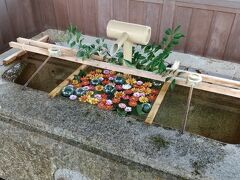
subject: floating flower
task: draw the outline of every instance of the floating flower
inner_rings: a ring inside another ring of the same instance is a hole
[[[103,71],[103,74],[110,74],[110,71],[106,69],[106,70]]]
[[[88,78],[87,77],[83,77],[82,76],[81,81],[88,81]]]
[[[109,80],[106,80],[106,79],[102,81],[102,84],[105,85],[109,84]]]
[[[72,82],[72,85],[75,85],[79,83],[78,80],[72,80],[71,84]]]
[[[127,90],[126,91],[125,89],[124,94],[129,95],[133,94],[133,91],[130,89]]]
[[[150,82],[146,82],[142,84],[144,85],[142,86],[147,87],[152,87],[152,83]]]
[[[114,79],[114,77],[109,77],[109,81],[113,81]]]
[[[98,104],[99,100],[96,98],[89,98],[88,101],[90,104]]]
[[[105,108],[105,104],[103,102],[99,102],[101,103],[98,103],[98,108],[100,109],[104,109]]]
[[[152,95],[148,96],[148,98],[150,102],[154,102],[156,100],[157,96],[155,95]]]
[[[95,88],[96,91],[103,91],[104,87],[101,85],[97,85]]]
[[[129,84],[123,84],[122,87],[125,91],[126,90],[131,89],[132,86]]]
[[[143,103],[147,103],[148,102],[148,98],[144,96],[141,96],[139,99],[140,102]]]
[[[139,99],[139,97],[131,96],[129,100],[130,101],[136,101],[136,103]]]
[[[113,108],[113,106],[111,105],[106,105],[104,109],[107,110],[112,110]]]
[[[91,96],[95,93],[92,91],[87,91],[86,94],[87,96]]]
[[[135,92],[133,95],[133,96],[138,97],[142,96],[141,95],[139,92]]]
[[[151,94],[156,95],[158,95],[159,94],[159,90],[153,89],[152,88]]]
[[[114,80],[115,83],[118,84],[124,84],[125,82],[124,78],[120,76],[116,76]]]
[[[126,79],[132,78],[133,77],[129,74],[123,74],[123,77]]]
[[[107,101],[106,99],[106,105],[112,105],[113,104],[112,100],[108,99]]]
[[[115,96],[112,100],[112,101],[114,104],[118,104],[121,100],[120,98],[115,98]]]
[[[95,86],[100,84],[101,83],[100,79],[92,79],[91,82],[92,85]]]
[[[118,91],[114,93],[114,97],[117,98],[121,98],[125,95],[124,94],[122,91]]]
[[[82,83],[82,86],[86,86],[89,85],[89,81],[82,81],[81,85]]]
[[[130,78],[126,80],[127,83],[131,85],[135,84],[136,83],[136,79],[134,78]]]
[[[79,98],[80,103],[81,102],[87,102],[87,101],[89,97],[86,95],[82,96]]]
[[[131,97],[129,95],[125,95],[121,98],[125,99],[123,100],[127,100]]]
[[[118,108],[125,109],[126,108],[126,104],[122,103],[121,102],[118,106],[120,107]]]
[[[69,99],[72,100],[76,100],[77,98],[77,96],[75,95],[70,95]]]
[[[86,86],[82,87],[83,90],[88,91],[89,90],[89,86]]]
[[[120,91],[123,90],[122,85],[117,85],[115,86],[116,90]]]
[[[98,73],[102,73],[102,70],[100,69],[96,69],[97,74]]]
[[[91,85],[87,86],[89,88],[87,89],[91,91],[95,90],[95,87]]]
[[[103,99],[102,98],[101,94],[96,94],[95,93],[94,98],[97,98],[99,100]]]
[[[102,99],[107,99],[107,94],[101,94]]]
[[[123,110],[125,110],[125,112],[131,112],[132,110],[132,108],[131,107],[127,107]]]
[[[102,77],[100,77],[99,80],[102,81],[105,79]]]
[[[115,75],[117,73],[114,71],[110,71],[111,76],[112,75]]]
[[[149,88],[145,88],[143,91],[144,93],[148,95],[149,94],[153,91]]]
[[[137,84],[139,86],[143,84],[143,82],[141,81],[137,81],[136,85]]]
[[[140,97],[145,96],[145,93],[140,93]]]
[[[128,105],[132,107],[136,107],[137,106],[137,102],[135,101],[130,101],[129,100]]]

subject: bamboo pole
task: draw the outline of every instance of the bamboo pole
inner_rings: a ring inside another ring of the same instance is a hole
[[[13,62],[18,58],[26,54],[26,51],[22,50],[20,50],[16,52],[7,57],[3,60],[3,64],[6,65],[7,65]],[[48,40],[49,36],[47,35],[46,35],[42,37],[37,40],[38,41],[42,42],[46,42]]]
[[[69,54],[64,54],[64,51],[67,49],[60,46],[61,51],[63,51],[63,55],[57,58],[64,60],[77,63],[105,69],[108,69],[119,72],[147,78],[151,79],[165,82],[166,77],[162,77],[161,75],[146,71],[128,67],[112,64],[105,62],[97,61],[92,59],[88,59],[84,60],[78,59],[74,56],[70,56]],[[201,82],[194,88],[215,93],[240,98],[240,89],[238,89],[230,87],[225,87],[224,84],[220,85],[212,83],[204,82]],[[10,42],[9,44],[10,46],[15,48],[22,49],[23,47],[24,46],[24,49],[31,52],[48,56],[48,50],[44,48],[29,45],[22,45],[24,44],[14,42]],[[176,77],[176,84],[183,86],[188,87],[190,86],[186,84],[186,79],[182,77]],[[50,45],[51,46],[52,45],[47,43],[37,42],[39,43],[46,46],[46,47]],[[228,82],[227,78],[225,81]],[[37,41],[33,42],[36,43]],[[237,80],[236,83],[238,84]],[[68,50],[70,49],[69,47]]]

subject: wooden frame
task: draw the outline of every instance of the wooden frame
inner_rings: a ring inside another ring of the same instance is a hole
[[[79,71],[82,68],[86,68],[87,66],[91,66],[104,69],[108,69],[119,72],[132,75],[146,78],[160,81],[165,82],[166,78],[171,77],[169,75],[165,77],[155,73],[124,66],[117,65],[102,61],[102,59],[96,56],[97,60],[91,59],[83,60],[76,58],[76,51],[70,48],[64,47],[42,42],[21,38],[16,39],[19,42],[9,42],[10,47],[21,49],[35,53],[48,56],[48,48],[55,47],[60,49],[62,53],[62,56],[56,58],[64,60],[77,63],[86,66],[81,66],[62,83],[52,91],[49,95],[51,97],[55,97],[59,93],[61,88],[68,82],[67,79],[71,79],[75,73]],[[202,90],[219,94],[230,96],[237,98],[240,98],[240,82],[238,81],[230,80],[207,75],[201,75],[204,80],[194,87],[196,89]],[[167,90],[171,83],[172,82],[168,81],[164,85],[159,94],[153,106],[152,110],[149,114],[145,122],[149,124],[152,124],[155,116],[167,91]],[[181,86],[190,87],[186,82],[186,78],[190,72],[178,70],[176,73],[177,74],[181,73],[175,77],[176,81],[176,84]]]

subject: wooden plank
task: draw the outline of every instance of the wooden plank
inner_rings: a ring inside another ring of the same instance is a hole
[[[206,46],[206,51],[204,56],[211,57],[219,59],[222,59],[224,55],[225,49],[228,39],[231,29],[235,15],[230,13],[216,12],[215,11],[215,16],[211,31],[209,37],[208,43]]]
[[[64,30],[69,26],[68,9],[67,10],[68,5],[68,1],[64,0],[53,0],[54,10],[57,24],[57,28],[63,30]]]
[[[113,0],[113,18],[117,20],[122,21],[129,22],[129,0]]]
[[[60,59],[68,61],[87,65],[95,67],[104,69],[108,69],[119,72],[124,73],[131,74],[133,75],[147,78],[160,81],[164,81],[168,77],[163,77],[160,75],[150,72],[133,68],[129,67],[126,67],[105,62],[97,61],[92,59],[84,60],[78,59],[74,56],[68,56],[64,54],[63,56],[58,57],[58,59]],[[202,82],[203,83],[199,83],[196,87],[198,89],[216,93],[230,96],[238,98],[240,98],[240,90],[227,87],[220,86],[218,85],[206,83]],[[38,53],[36,54],[48,55],[48,50],[43,48],[28,45],[24,45],[24,49],[31,52]],[[186,79],[184,78],[176,78],[176,84],[183,86],[189,87],[186,83]],[[23,48],[23,44],[14,42],[9,42],[10,47],[21,49]],[[49,43],[45,43],[39,42],[38,43],[43,44],[47,44]]]
[[[83,9],[83,3],[82,1],[84,0],[68,0],[68,4],[69,20],[70,24],[77,26],[80,31],[82,32],[84,31],[83,16],[81,9]]]
[[[109,20],[111,20],[113,16],[112,5],[112,0],[100,0],[102,1],[97,1],[98,17],[98,35],[101,36],[106,37],[106,32],[107,22],[108,24]]]
[[[129,3],[129,22],[132,23],[140,24],[144,25],[145,23],[145,15],[146,17],[145,13],[146,13],[145,11],[144,2],[132,0],[130,0]]]
[[[159,3],[145,3],[145,10],[146,14],[145,25],[147,25],[151,27],[151,42],[154,43],[158,43],[159,41],[159,37],[160,25],[162,17],[162,7],[163,5]]]
[[[194,9],[193,12],[190,26],[188,38],[187,37],[186,51],[187,53],[191,53],[199,55],[204,55],[205,45],[207,41],[208,35],[210,28],[213,16],[213,11],[204,10],[198,9]]]
[[[59,95],[59,94],[63,88],[63,86],[64,88],[67,84],[68,86],[69,80],[73,80],[75,75],[78,75],[79,74],[81,70],[85,70],[88,66],[86,65],[82,65],[78,68],[69,76],[61,83],[48,94],[48,95],[50,98],[54,98],[55,96]]]
[[[240,14],[237,14],[235,18],[233,26],[229,38],[226,49],[224,57],[225,60],[230,60],[239,63],[240,61],[239,59],[240,55],[240,45],[239,47],[240,41]]]
[[[175,0],[164,0],[163,7],[162,16],[161,14],[162,19],[161,21],[160,30],[159,41],[161,41],[165,31],[168,28],[172,28],[173,24],[175,8]]]
[[[4,57],[3,64],[6,65],[7,65],[11,63],[17,59],[18,58],[26,54],[26,51],[22,50],[21,50],[19,51],[18,51],[5,58]],[[48,40],[49,36],[47,35],[44,36],[37,40],[38,41],[42,42],[46,42]]]
[[[192,9],[190,8],[180,7],[176,7],[175,15],[174,20],[174,27],[181,25],[181,31],[185,36],[180,42],[180,44],[175,47],[175,50],[177,50],[181,52],[184,52],[185,50],[186,44],[188,37],[189,30],[191,19],[192,13]]]
[[[144,122],[147,124],[152,124],[157,113],[159,108],[162,103],[167,92],[172,81],[168,81],[164,83],[160,91],[160,92],[157,97],[152,107],[152,108]]]

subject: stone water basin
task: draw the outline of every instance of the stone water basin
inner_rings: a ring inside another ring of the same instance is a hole
[[[226,96],[198,90],[194,90],[190,110],[189,117],[186,130],[191,133],[196,134],[226,143],[235,144],[240,144],[240,102],[238,99]],[[189,89],[185,87],[176,86],[173,92],[169,91],[166,96],[154,120],[154,124],[166,128],[180,130],[186,107],[187,98]],[[34,79],[30,82],[29,87],[42,91],[49,92],[70,75],[78,66],[78,64],[52,59]],[[15,82],[15,83],[23,85],[46,57],[32,54],[27,58],[25,58],[19,62],[20,64],[7,70],[3,76],[4,77]],[[136,119],[144,122],[145,116],[139,117]],[[15,70],[13,79],[10,78],[11,74]]]

